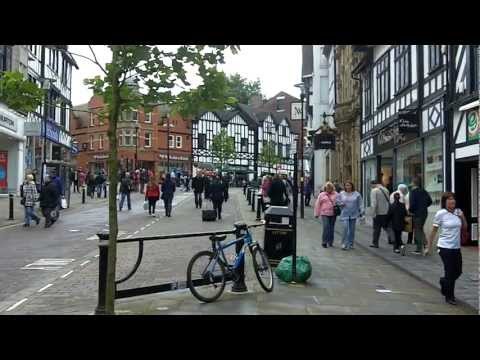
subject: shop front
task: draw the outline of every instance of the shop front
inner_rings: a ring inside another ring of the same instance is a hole
[[[170,173],[174,172],[176,174],[185,175],[191,173],[191,160],[188,156],[171,153],[168,157],[165,153],[158,153],[159,160],[156,167],[156,173],[166,173],[168,168],[170,169]]]

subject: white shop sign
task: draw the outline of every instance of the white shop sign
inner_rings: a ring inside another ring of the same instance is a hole
[[[15,132],[17,131],[17,124],[16,120],[9,117],[5,116],[2,114],[0,114],[0,126],[2,126],[6,128]]]

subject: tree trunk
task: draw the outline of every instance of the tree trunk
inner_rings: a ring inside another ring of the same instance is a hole
[[[114,64],[114,69],[112,72],[112,96],[111,109],[109,109],[109,125],[108,134],[110,150],[110,156],[108,160],[108,172],[110,181],[109,186],[109,246],[107,272],[106,303],[106,314],[114,314],[115,297],[116,285],[115,287],[116,271],[116,250],[118,230],[117,205],[116,197],[117,197],[118,176],[117,145],[117,124],[119,115],[120,103],[119,73],[118,69],[115,65],[118,57],[118,50],[113,46],[112,53],[112,64]]]

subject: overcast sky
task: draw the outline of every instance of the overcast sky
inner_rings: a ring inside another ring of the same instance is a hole
[[[238,55],[233,55],[227,50],[225,59],[226,64],[221,66],[222,70],[229,74],[237,73],[250,80],[260,79],[263,93],[269,98],[281,91],[284,91],[294,96],[299,96],[299,90],[293,86],[301,81],[301,45],[243,45]],[[92,94],[90,90],[83,84],[83,79],[102,74],[96,65],[85,59],[75,56],[79,69],[73,71],[72,84],[72,104],[76,105],[88,102]],[[105,63],[111,60],[110,50],[106,46],[94,45],[94,50],[100,62]],[[69,45],[69,51],[91,57],[91,53],[87,45]]]

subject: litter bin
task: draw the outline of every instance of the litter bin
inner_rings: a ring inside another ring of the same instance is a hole
[[[281,206],[270,206],[265,212],[265,218],[264,249],[271,266],[276,267],[283,258],[288,256],[293,255],[293,250],[294,230],[295,232],[294,224],[293,211],[289,207]]]

